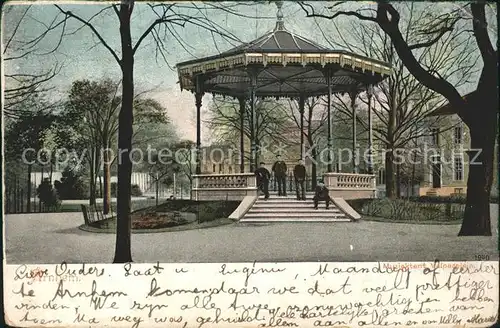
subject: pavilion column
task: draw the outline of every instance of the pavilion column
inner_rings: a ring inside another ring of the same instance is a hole
[[[196,174],[201,174],[201,111],[203,92],[202,93],[201,83],[197,77],[195,81],[196,85],[195,97],[197,121],[196,122],[196,171],[195,169]]]
[[[246,101],[244,97],[240,97],[239,99],[238,97],[240,109],[240,173],[244,173],[245,169],[244,158],[244,117]]]
[[[251,83],[250,88],[250,96],[251,126],[251,147],[250,172],[254,172],[258,166],[257,161],[257,156],[256,151],[257,153],[256,136],[256,110],[255,105],[256,97],[257,75],[256,77],[257,72],[253,71],[249,71]]]
[[[326,73],[326,80],[328,88],[327,101],[327,141],[328,157],[328,161],[327,172],[333,172],[333,167],[332,148],[333,144],[332,135],[331,112],[332,102],[331,95],[332,97],[332,90],[331,71],[329,68]]]
[[[355,103],[357,95],[355,91],[350,94],[351,100],[351,107],[353,120],[352,121],[352,153],[353,173],[358,173],[358,167],[357,148],[357,140],[356,121],[357,119],[356,114]]]
[[[300,121],[300,159],[305,160],[304,157],[304,115],[305,99],[303,95],[301,95],[299,99],[299,103]]]
[[[367,90],[368,102],[368,135],[368,172],[369,174],[373,174],[373,155],[372,151],[373,145],[373,134],[372,129],[373,131],[372,120],[372,110],[371,106],[372,102],[373,86],[370,85]]]

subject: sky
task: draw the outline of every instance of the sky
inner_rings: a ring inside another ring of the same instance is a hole
[[[179,38],[187,49],[171,36],[167,35],[168,52],[166,56],[167,62],[160,57],[155,57],[155,42],[151,36],[147,37],[141,45],[135,56],[134,80],[137,91],[150,91],[149,95],[158,100],[165,106],[171,119],[177,127],[180,137],[195,140],[195,98],[189,91],[180,91],[175,63],[216,54],[239,44],[236,40],[231,43],[217,36],[213,38],[210,32],[189,24],[183,29],[177,28]],[[38,46],[36,55],[24,60],[9,61],[4,64],[6,72],[16,72],[38,71],[52,67],[56,64],[63,65],[61,71],[50,83],[56,86],[53,97],[64,97],[73,82],[78,79],[99,79],[109,77],[119,79],[121,74],[118,65],[109,51],[104,47],[90,30],[85,27],[71,34],[83,24],[71,19],[65,28],[68,35],[63,36],[59,44],[63,25],[48,34]],[[238,12],[249,17],[243,17],[215,11],[209,12],[210,18],[225,28],[243,42],[247,42],[273,29],[275,25],[277,8],[275,4],[263,3],[247,6],[239,6]],[[16,32],[16,40],[32,40],[46,29],[44,24],[49,24],[55,17],[59,22],[63,16],[52,4],[34,4],[29,10]],[[120,56],[119,24],[115,14],[111,8],[91,20],[108,45]],[[285,2],[282,9],[285,17],[285,25],[287,29],[309,37],[315,24],[313,19],[303,19],[305,15],[299,6],[292,2]],[[151,8],[146,4],[136,2],[132,19],[132,35],[134,44],[155,18]],[[10,2],[12,8],[4,9],[3,26],[3,44],[5,44],[27,7]],[[85,19],[89,18],[107,5],[95,4],[72,4],[60,5],[65,10],[69,10]],[[202,125],[203,137],[202,143],[206,142],[210,133]],[[204,113],[211,97],[207,94],[203,100]],[[54,50],[56,44],[58,48],[51,54],[39,55]],[[316,41],[324,44],[321,39]]]
[[[181,138],[195,140],[195,97],[189,92],[180,90],[175,64],[183,61],[217,54],[243,42],[249,42],[275,27],[277,7],[272,3],[263,0],[260,4],[239,5],[237,8],[239,15],[228,14],[219,10],[205,11],[198,11],[197,15],[205,14],[214,22],[219,24],[241,41],[229,42],[199,27],[189,24],[182,28],[175,28],[179,42],[170,34],[166,35],[165,43],[167,47],[166,62],[155,54],[155,42],[151,35],[146,38],[136,53],[134,74],[136,92],[150,91],[149,95],[162,103],[176,127]],[[113,78],[119,80],[121,73],[118,65],[111,54],[99,41],[90,29],[75,20],[69,20],[65,28],[65,34],[61,38],[62,25],[48,33],[38,45],[34,55],[22,60],[4,62],[5,72],[36,72],[62,64],[61,72],[50,82],[55,87],[51,97],[63,98],[67,93],[73,81],[84,78],[89,79]],[[3,11],[2,42],[4,47],[24,13],[25,15],[15,34],[15,39],[10,43],[14,47],[19,46],[17,42],[31,40],[40,35],[53,20],[59,21],[64,17],[53,4],[34,3],[26,13],[28,5],[20,5],[15,2],[8,2]],[[334,30],[328,20],[308,18],[296,2],[284,1],[283,8],[285,27],[289,30],[326,46],[336,38]],[[120,58],[120,41],[118,20],[113,10],[109,9],[102,12],[91,21],[103,38]],[[134,44],[156,17],[148,4],[136,2],[132,19],[132,36]],[[88,19],[109,5],[105,3],[57,3],[65,10],[69,10],[84,19]],[[203,100],[203,108],[202,119],[206,119],[206,107],[211,99],[208,94]],[[208,143],[210,132],[202,126],[202,143]],[[369,2],[348,3],[352,10],[357,6],[374,6]],[[336,20],[338,26],[352,26],[342,23],[351,18],[342,17]],[[203,6],[202,3],[181,2],[181,6]],[[325,8],[326,2],[314,2],[316,8]],[[328,41],[320,30],[317,24],[328,31]],[[179,12],[187,12],[180,7]],[[348,36],[349,30],[342,32]]]

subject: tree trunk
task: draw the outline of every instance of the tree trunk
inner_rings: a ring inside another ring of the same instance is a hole
[[[89,205],[92,205],[91,206],[96,204],[96,181],[97,167],[96,163],[97,161],[96,159],[97,155],[96,148],[92,149],[91,158],[90,157],[89,184]]]
[[[130,156],[130,152],[132,148],[133,124],[133,109],[134,83],[133,78],[134,62],[130,26],[130,17],[132,13],[133,1],[120,3],[120,29],[122,56],[121,64],[122,74],[122,106],[119,115],[118,142],[119,153],[118,172],[117,195],[117,226],[115,252],[113,263],[123,263],[132,262],[131,247],[131,219],[130,215],[131,207],[131,184],[132,162]]]
[[[111,176],[110,171],[109,152],[107,146],[104,150],[103,155],[103,177],[104,187],[102,192],[101,192],[103,199],[103,212],[104,214],[108,214],[110,210],[111,196],[111,188],[110,184]]]
[[[99,194],[102,199],[103,191],[103,185],[101,176],[99,176]]]
[[[492,113],[487,117],[476,115],[477,122],[466,122],[469,127],[471,143],[469,157],[469,171],[467,183],[467,194],[466,205],[463,222],[458,236],[491,236],[490,205],[490,195],[493,176],[495,138],[497,133],[497,117],[496,113]],[[485,106],[485,103],[477,104],[473,107]],[[475,158],[474,158],[479,151],[481,153]],[[472,112],[475,108],[469,108]]]
[[[17,176],[14,176],[14,213],[17,213],[18,207],[18,191]]]
[[[311,170],[311,183],[312,189],[310,190],[314,190],[317,184],[317,167],[316,162],[317,158],[317,154],[316,150],[313,150],[312,153],[313,160]]]
[[[400,164],[395,164],[396,170],[396,198],[401,198],[402,194],[401,189],[401,168]]]
[[[190,200],[194,199],[192,197],[192,192],[191,192],[193,188],[193,180],[191,175],[189,178],[190,194]],[[182,193],[182,189],[181,187],[181,191]],[[181,198],[182,200],[182,195]]]
[[[156,206],[158,206],[159,198],[159,181],[157,178],[155,183],[156,189]],[[175,195],[175,192],[174,193]]]
[[[32,191],[31,180],[32,164],[28,164],[28,171],[27,190],[27,212],[30,213],[31,213],[31,195]]]
[[[414,187],[416,183],[415,184],[416,168],[416,164],[412,164],[411,183],[410,181],[411,189],[411,196],[415,196],[414,189],[415,189]],[[416,154],[414,151],[413,162],[416,163]]]
[[[393,160],[394,162],[394,157],[392,151],[388,151],[385,155],[385,169],[386,197],[390,198],[394,198],[396,197],[395,192],[396,192],[395,187],[395,174],[394,165]]]
[[[53,169],[53,164],[51,160],[50,165],[50,171],[49,176],[50,182],[52,185]]]

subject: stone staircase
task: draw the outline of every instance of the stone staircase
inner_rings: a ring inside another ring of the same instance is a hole
[[[353,221],[331,202],[328,210],[325,209],[325,202],[321,202],[315,211],[312,199],[314,195],[313,193],[306,193],[306,201],[300,201],[296,199],[295,193],[290,193],[285,197],[280,197],[275,193],[271,193],[269,199],[265,200],[263,196],[259,196],[258,200],[254,204],[244,216],[240,220],[241,223],[259,223],[282,222],[348,222]]]

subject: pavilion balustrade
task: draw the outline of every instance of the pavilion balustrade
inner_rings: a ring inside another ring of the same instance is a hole
[[[232,174],[201,174],[193,175],[192,199],[197,200],[241,200],[246,196],[256,196],[257,192],[256,177],[254,173],[234,173]]]
[[[192,195],[194,199],[241,199],[250,194],[258,194],[253,171],[258,167],[257,144],[257,99],[274,98],[286,98],[297,102],[300,115],[300,132],[301,158],[305,159],[304,118],[306,101],[312,97],[327,96],[326,117],[327,124],[326,133],[328,156],[328,172],[335,171],[331,156],[334,144],[332,128],[333,95],[348,93],[351,99],[350,108],[352,115],[352,150],[355,155],[359,146],[357,138],[356,100],[360,93],[366,92],[368,97],[368,136],[369,143],[368,148],[372,148],[371,98],[373,87],[389,76],[392,71],[391,64],[343,50],[330,49],[286,29],[282,9],[283,1],[274,1],[277,7],[276,24],[274,29],[252,41],[235,47],[217,55],[185,61],[177,64],[180,88],[194,93],[196,110],[196,173]],[[239,116],[240,174],[201,175],[201,125],[202,99],[205,94],[231,97],[239,102]],[[327,173],[325,176],[334,196],[349,198],[375,196],[375,176],[358,173],[359,158],[353,155],[352,166],[353,174],[338,173]],[[245,121],[248,121],[250,148],[249,168],[251,173],[245,173]],[[286,180],[288,192],[296,189],[293,175],[289,173]],[[315,188],[310,176],[305,180],[307,191]],[[271,179],[269,190],[276,190],[276,183]],[[372,173],[371,155],[367,172]]]
[[[330,191],[330,197],[341,197],[346,199],[365,198],[375,198],[376,194],[376,176],[371,174],[343,173],[330,173],[325,173],[324,178],[324,183]]]

